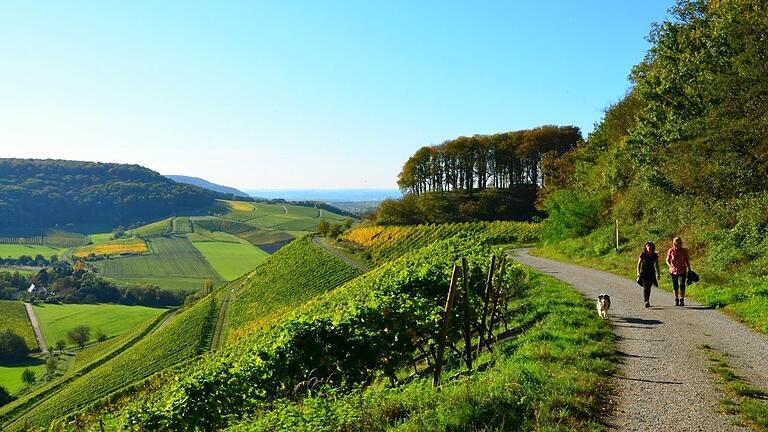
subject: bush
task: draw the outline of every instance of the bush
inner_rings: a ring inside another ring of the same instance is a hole
[[[581,192],[569,189],[564,189],[552,193],[544,204],[549,217],[545,220],[542,232],[542,237],[545,242],[552,242],[585,235],[600,224],[600,211],[603,207],[603,198],[593,197]]]
[[[9,403],[14,400],[14,399],[5,387],[1,386],[0,387],[0,407]]]
[[[0,360],[17,360],[25,357],[28,352],[28,348],[23,338],[11,330],[9,329],[0,332]]]

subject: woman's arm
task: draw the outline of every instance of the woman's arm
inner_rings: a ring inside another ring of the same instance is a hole
[[[638,260],[637,267],[637,276],[640,276],[641,270],[642,259],[642,255],[641,255]]]
[[[687,268],[687,271],[691,271],[692,269],[690,263],[688,251],[686,250],[685,256],[685,260]]]
[[[657,279],[660,279],[660,270],[659,261],[658,257],[656,257],[655,262],[655,266],[657,274]]]

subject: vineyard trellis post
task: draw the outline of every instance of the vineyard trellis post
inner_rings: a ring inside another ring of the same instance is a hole
[[[496,313],[498,304],[500,299],[501,291],[501,286],[503,286],[503,279],[505,272],[505,267],[507,262],[506,255],[502,259],[500,266],[498,282],[495,289],[492,290],[493,304],[491,310],[489,321],[488,332],[488,338],[489,342],[492,339],[493,335],[494,320]]]
[[[472,352],[470,318],[470,295],[468,289],[468,266],[466,258],[462,258],[462,270],[463,292],[463,329],[465,345],[465,359],[468,370],[472,370]]]
[[[485,324],[488,311],[489,294],[492,288],[493,278],[495,267],[496,257],[494,254],[491,258],[490,267],[486,281],[482,312],[480,321],[478,334],[480,335],[480,339],[478,342],[476,354],[478,357],[484,340],[483,339],[486,329]],[[486,341],[486,346],[489,346]]]
[[[438,340],[434,378],[433,379],[433,386],[438,387],[440,383],[440,378],[442,370],[442,365],[444,352],[447,336],[447,332],[453,307],[457,282],[459,273],[459,266],[454,265],[453,269],[446,302],[444,315],[441,324]]]

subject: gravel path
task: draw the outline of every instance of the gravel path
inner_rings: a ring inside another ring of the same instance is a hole
[[[748,430],[734,425],[731,416],[720,414],[719,405],[722,395],[717,391],[716,378],[708,371],[709,361],[700,346],[706,344],[731,355],[727,361],[753,384],[768,389],[768,337],[731,320],[722,314],[687,299],[685,307],[675,307],[673,294],[653,288],[650,309],[644,307],[641,289],[634,281],[608,273],[528,255],[528,249],[514,250],[514,260],[569,283],[591,299],[602,293],[610,294],[612,302],[609,319],[617,336],[617,348],[621,357],[620,370],[615,382],[617,389],[612,416],[607,420],[611,429],[623,431],[735,431]],[[663,279],[661,284],[670,284],[669,279]]]
[[[24,303],[31,324],[33,328],[33,331],[40,349],[43,354],[48,354],[49,352],[48,348],[43,338],[42,333],[39,327],[39,324],[32,305],[29,303]]]

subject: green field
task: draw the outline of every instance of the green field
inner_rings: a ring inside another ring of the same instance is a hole
[[[24,370],[28,368],[35,372],[36,377],[41,377],[45,372],[45,366],[43,360],[29,357],[25,360],[17,363],[9,364],[0,363],[0,386],[4,387],[12,394],[14,394],[26,386],[21,379],[21,376]]]
[[[232,241],[223,242],[219,241],[209,241],[193,242],[194,246],[198,249],[215,270],[220,275],[226,280],[233,280],[261,264],[269,255],[257,247],[249,243],[234,236],[230,235]]]
[[[171,218],[168,218],[145,225],[131,230],[128,232],[131,234],[142,237],[146,237],[163,235],[171,232]]]
[[[0,331],[10,329],[23,338],[30,350],[38,348],[32,328],[23,303],[19,301],[0,300]]]
[[[113,235],[112,233],[98,233],[96,234],[91,234],[90,233],[89,238],[92,244],[98,244],[105,243],[111,240]]]
[[[0,244],[0,257],[5,258],[18,258],[23,255],[34,257],[39,254],[44,256],[47,260],[52,255],[59,255],[65,250],[48,246],[15,244]]]
[[[146,241],[152,253],[147,255],[116,258],[98,261],[94,263],[100,275],[119,281],[130,283],[148,283],[155,284],[163,288],[174,289],[200,289],[205,279],[212,278],[216,281],[223,280],[214,269],[205,259],[198,249],[188,239],[181,237],[155,237]]]
[[[109,337],[115,337],[129,331],[140,324],[164,312],[166,309],[110,304],[68,304],[62,305],[50,304],[34,305],[35,313],[38,319],[44,339],[48,345],[53,345],[59,340],[64,340],[69,348],[75,346],[67,337],[67,333],[75,327],[82,324],[89,326],[91,330],[91,341],[95,341],[96,334],[100,331]]]

